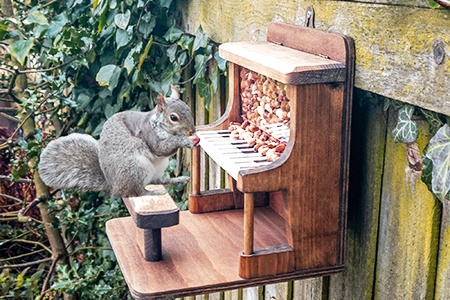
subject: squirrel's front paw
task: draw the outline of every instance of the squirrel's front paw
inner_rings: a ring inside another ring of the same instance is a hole
[[[195,146],[200,142],[200,138],[197,136],[189,136],[189,138],[191,141],[193,145],[194,146]]]

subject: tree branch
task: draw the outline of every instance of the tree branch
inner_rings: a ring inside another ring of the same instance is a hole
[[[8,265],[8,264],[1,266],[0,265],[0,269],[18,268],[24,267],[28,267],[33,265],[40,264],[46,262],[54,260],[50,257],[51,258],[47,258],[30,262],[19,264],[14,264]]]
[[[40,250],[30,252],[15,256],[2,259],[0,259],[0,263],[12,260],[17,259],[31,255],[37,254],[43,251],[44,251],[44,249],[40,249]]]
[[[18,123],[20,123],[20,120],[19,119],[9,115],[2,112],[0,112],[0,117],[2,117],[11,121]]]
[[[76,58],[73,58],[68,61],[57,66],[45,69],[35,69],[23,70],[17,71],[21,74],[34,73],[47,72],[55,70],[63,67],[64,66],[69,64],[76,60]]]
[[[49,281],[56,268],[58,260],[60,259],[60,255],[56,255],[58,256],[54,258],[47,275],[45,279],[41,290],[41,294],[40,294],[38,299],[42,299],[46,291],[48,284]]]
[[[37,245],[41,247],[51,254],[53,254],[52,253],[51,249],[50,249],[42,243],[40,242],[27,240],[25,239],[12,239],[7,242],[13,241],[16,242],[31,244]]]

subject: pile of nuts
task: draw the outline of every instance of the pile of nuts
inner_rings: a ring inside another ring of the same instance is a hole
[[[280,157],[286,146],[286,142],[280,140],[270,135],[267,131],[267,126],[271,124],[283,124],[289,127],[290,119],[290,105],[283,84],[265,76],[244,68],[240,70],[240,89],[242,116],[244,120],[243,124],[231,123],[229,129],[233,138],[244,140],[257,151],[266,156],[268,161],[273,161]]]

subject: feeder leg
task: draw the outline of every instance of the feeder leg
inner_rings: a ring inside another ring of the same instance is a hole
[[[152,262],[160,261],[162,258],[162,245],[161,232],[161,228],[156,228],[154,229],[146,229],[144,230],[145,252],[145,259],[148,261],[154,261]]]
[[[199,146],[195,146],[192,150],[192,175],[191,173],[192,181],[192,194],[195,195],[199,195],[200,193],[200,164],[200,156],[201,150]]]
[[[244,250],[243,255],[249,255],[253,253],[254,231],[254,197],[253,193],[245,193],[244,196]]]

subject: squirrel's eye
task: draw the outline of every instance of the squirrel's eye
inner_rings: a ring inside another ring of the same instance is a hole
[[[170,114],[170,120],[174,122],[178,122],[179,121],[179,117],[175,114]]]

